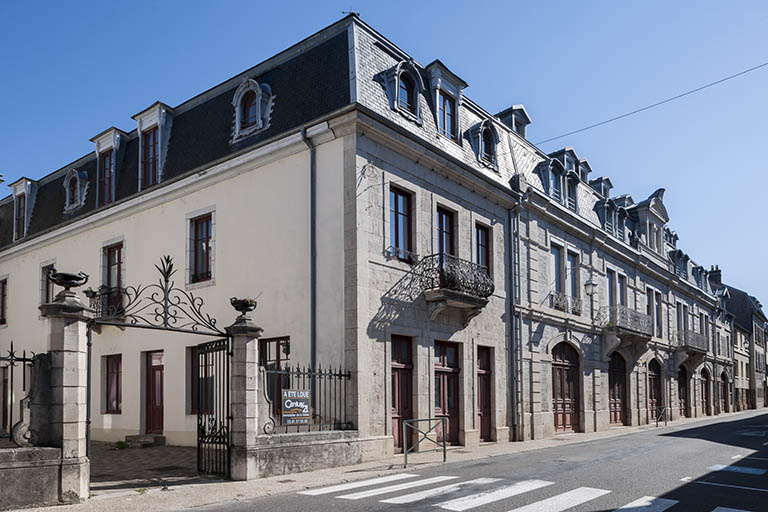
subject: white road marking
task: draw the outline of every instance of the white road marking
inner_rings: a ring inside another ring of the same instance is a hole
[[[381,500],[382,503],[402,504],[411,503],[458,490],[467,485],[478,485],[494,483],[502,479],[496,478],[479,478],[472,480],[451,484],[435,488],[417,492],[389,499]]]
[[[716,464],[708,468],[709,470],[714,471],[720,471],[733,472],[747,474],[757,475],[761,475],[765,474],[767,470],[742,466],[728,466],[720,464]]]
[[[595,499],[612,491],[586,487],[581,487],[571,491],[558,495],[521,507],[515,509],[509,512],[560,512]]]
[[[743,455],[735,455],[730,458],[733,460],[738,459],[743,457]]]
[[[688,482],[692,480],[694,478],[692,477],[684,477],[679,480],[681,481]]]
[[[421,480],[413,481],[375,489],[368,490],[340,496],[338,498],[350,500],[355,500],[407,489],[417,487],[428,485],[458,478],[457,476],[439,476]]]
[[[416,477],[416,474],[409,474],[403,473],[354,482],[317,489],[299,492],[298,494],[308,495],[312,496],[344,491],[367,486],[385,483]]]
[[[733,488],[747,490],[751,491],[764,492],[768,493],[768,489],[757,488],[742,486],[728,484],[724,484],[712,482],[699,481],[695,481],[691,483],[705,485],[709,485],[729,488]]]
[[[662,512],[678,503],[676,500],[665,499],[649,496],[645,496],[628,504],[623,506],[615,511],[613,512],[617,512],[621,510],[630,510],[633,512]]]
[[[718,507],[711,512],[750,512],[745,510],[740,509],[736,509],[723,507]]]
[[[464,511],[528,492],[554,484],[553,482],[538,480],[527,480],[518,482],[512,485],[489,491],[459,498],[441,503],[437,504],[440,508],[459,512]]]

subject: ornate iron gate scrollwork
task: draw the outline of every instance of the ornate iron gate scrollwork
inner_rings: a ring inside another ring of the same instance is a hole
[[[198,454],[197,459],[198,471],[203,474],[230,477],[230,440],[231,424],[229,382],[230,378],[231,342],[229,337],[200,344],[196,348],[193,364],[194,386],[193,406],[197,413]]]

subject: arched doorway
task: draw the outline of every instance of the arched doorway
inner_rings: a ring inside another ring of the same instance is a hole
[[[661,412],[659,409],[663,406],[661,379],[661,367],[659,363],[655,358],[649,363],[648,370],[648,395],[650,415],[651,420],[655,420]]]
[[[615,351],[611,357],[609,367],[609,400],[610,424],[626,424],[626,363],[623,357]]]
[[[719,390],[720,398],[720,412],[723,413],[728,412],[729,406],[728,379],[727,375],[724,371],[721,375],[720,384],[720,392]]]
[[[552,371],[554,426],[555,431],[575,431],[579,424],[579,391],[578,378],[580,373],[578,352],[568,344],[563,342],[556,345],[552,351]]]
[[[688,406],[688,376],[685,367],[680,366],[678,370],[677,382],[678,388],[678,399],[679,413],[680,417],[689,417]]]
[[[703,415],[710,415],[711,398],[710,381],[710,376],[709,372],[705,367],[701,371],[701,385],[702,389],[701,394],[701,403],[702,411]]]

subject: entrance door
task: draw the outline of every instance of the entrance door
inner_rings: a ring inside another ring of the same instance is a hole
[[[660,365],[656,359],[653,359],[648,367],[648,392],[650,415],[650,419],[655,420],[661,413],[660,408],[663,406],[661,380],[661,369]]]
[[[728,411],[729,400],[728,393],[728,381],[727,376],[724,372],[721,376],[720,385],[720,412],[724,413]]]
[[[681,366],[678,370],[677,382],[678,388],[678,397],[679,413],[680,417],[689,417],[687,403],[688,405],[688,378],[686,369]]]
[[[705,367],[701,372],[701,384],[702,388],[701,397],[701,403],[702,411],[703,415],[710,415],[711,398],[710,381],[710,376],[708,371]]]
[[[560,343],[552,351],[553,404],[555,431],[575,431],[579,426],[578,397],[578,378],[580,374],[578,354],[568,343]]]
[[[478,347],[477,365],[478,407],[478,421],[480,432],[480,437],[482,441],[491,441],[491,428],[492,418],[491,395],[491,349],[488,347]]]
[[[435,342],[434,367],[435,376],[434,405],[436,418],[446,418],[446,433],[438,426],[437,431],[437,441],[441,442],[445,434],[447,443],[454,444],[458,443],[459,433],[459,405],[458,401],[460,367],[458,357],[458,347],[455,343]]]
[[[145,432],[148,434],[163,434],[163,353],[162,351],[146,352],[146,427]]]
[[[615,424],[626,424],[626,364],[624,358],[615,351],[611,357],[609,368],[609,399],[610,423]]]
[[[8,420],[8,396],[9,390],[7,369],[3,367],[0,371],[1,388],[2,394],[0,397],[0,405],[1,409],[0,416],[1,423],[0,424],[0,431],[9,431]]]
[[[412,392],[412,374],[413,370],[412,355],[412,343],[411,338],[392,335],[392,431],[394,439],[395,452],[403,452],[403,421],[413,419]],[[409,445],[411,445],[410,429],[407,433]]]

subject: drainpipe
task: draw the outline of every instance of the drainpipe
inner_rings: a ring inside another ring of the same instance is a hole
[[[518,440],[518,427],[519,423],[518,404],[518,387],[517,358],[516,353],[517,349],[516,322],[514,315],[515,289],[515,280],[513,276],[515,261],[513,249],[514,245],[513,236],[514,231],[513,220],[513,211],[517,208],[511,208],[507,210],[507,231],[505,235],[505,240],[507,241],[506,256],[506,277],[508,294],[507,295],[507,309],[506,313],[509,324],[509,365],[511,376],[510,383],[511,387],[510,391],[511,397],[512,419],[512,440]]]
[[[507,280],[509,295],[507,302],[507,317],[510,323],[511,340],[509,353],[511,376],[510,382],[512,401],[512,416],[513,440],[522,441],[524,437],[524,399],[522,393],[522,331],[521,284],[520,275],[521,267],[519,263],[520,253],[520,239],[519,235],[520,211],[524,198],[524,194],[513,191],[518,203],[512,208],[507,210],[507,246],[506,250],[508,267]]]
[[[310,157],[309,169],[310,181],[310,363],[311,371],[315,372],[317,368],[317,287],[316,269],[317,265],[316,228],[316,184],[317,180],[316,159],[316,148],[308,136],[306,127],[301,128],[301,136],[303,141],[309,149]],[[314,405],[315,395],[313,388],[311,398]],[[312,379],[312,386],[314,389],[314,379]]]

